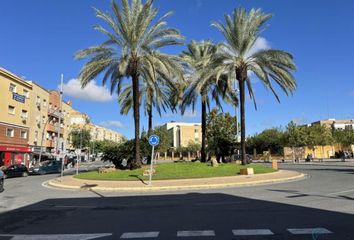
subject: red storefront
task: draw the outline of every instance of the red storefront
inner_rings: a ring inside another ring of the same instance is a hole
[[[31,153],[32,152],[30,147],[18,146],[10,146],[0,145],[0,166],[5,165],[3,166],[8,166],[14,164],[23,164],[27,166],[29,163],[29,153]]]

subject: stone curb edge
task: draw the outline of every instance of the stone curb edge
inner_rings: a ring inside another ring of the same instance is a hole
[[[249,182],[237,183],[229,183],[211,184],[201,185],[173,186],[153,187],[155,186],[135,187],[100,187],[84,188],[77,186],[66,185],[56,182],[52,180],[47,181],[47,184],[51,187],[70,190],[94,190],[115,192],[118,191],[140,192],[145,191],[145,192],[156,191],[182,190],[197,189],[208,189],[223,188],[232,187],[253,186],[258,185],[279,183],[292,181],[305,179],[309,176],[300,172],[297,176],[288,177],[276,179],[261,180]]]

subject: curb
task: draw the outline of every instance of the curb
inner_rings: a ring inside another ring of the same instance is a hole
[[[203,184],[188,185],[166,186],[154,187],[156,186],[134,187],[101,187],[97,186],[89,188],[83,188],[80,186],[75,186],[62,184],[56,181],[56,179],[51,180],[47,181],[47,185],[51,187],[70,190],[91,190],[106,191],[115,192],[119,191],[140,192],[163,191],[178,190],[201,189],[211,189],[220,188],[235,187],[252,186],[268,184],[280,183],[299,180],[305,179],[309,176],[300,172],[297,176],[288,177],[276,179],[260,180],[249,182],[239,182],[207,184],[201,185]]]

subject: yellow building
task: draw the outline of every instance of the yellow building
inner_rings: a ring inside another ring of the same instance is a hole
[[[175,122],[166,123],[166,124],[162,126],[167,129],[170,135],[171,143],[171,147],[176,148],[181,147],[185,147],[189,145],[189,143],[201,143],[202,135],[201,128],[201,124],[199,123],[193,123]]]
[[[85,121],[90,118],[85,114],[73,109],[71,101],[65,102],[60,100],[60,92],[56,90],[49,91],[39,85],[33,81],[27,81],[0,67],[0,166],[16,163],[21,163],[28,164],[30,157],[37,157],[41,150],[46,154],[66,153],[68,149],[72,149],[70,142],[70,133],[73,128],[85,128],[91,131],[92,140],[109,140],[119,142],[122,140],[123,136],[117,132]]]
[[[39,153],[41,149],[41,144],[45,142],[45,127],[48,116],[49,95],[50,95],[49,91],[48,91],[36,83],[32,81],[26,81],[32,85],[32,90],[30,94],[30,109],[29,114],[30,112],[29,119],[30,130],[29,137],[29,145],[31,146],[34,153]],[[44,133],[44,139],[41,138]]]
[[[113,130],[91,123],[88,115],[75,110],[73,110],[70,116],[70,132],[71,130],[80,129],[85,129],[89,131],[90,131],[91,139],[93,141],[102,141],[106,140],[116,142],[121,142],[123,139],[123,135]]]
[[[29,159],[29,154],[31,150],[29,147],[29,138],[30,122],[29,117],[31,98],[32,85],[22,79],[14,74],[0,67],[0,147],[0,165],[9,165],[15,163],[22,163],[27,164]]]

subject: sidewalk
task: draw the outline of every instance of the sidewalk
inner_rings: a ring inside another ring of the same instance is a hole
[[[57,178],[48,181],[46,184],[51,187],[65,189],[87,190],[110,191],[148,191],[175,190],[198,189],[219,188],[243,186],[249,186],[263,184],[277,183],[296,180],[304,179],[306,175],[298,172],[285,170],[279,170],[278,172],[252,175],[242,175],[225,177],[209,178],[188,179],[168,180],[153,180],[150,187],[147,182],[137,181],[113,181],[91,180],[87,180],[77,179],[72,176],[65,176],[61,179]]]

